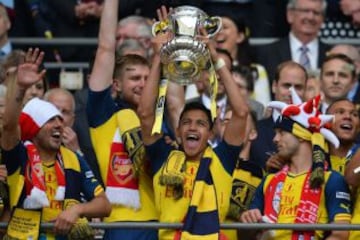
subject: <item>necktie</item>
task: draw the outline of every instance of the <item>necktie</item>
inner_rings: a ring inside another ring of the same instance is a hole
[[[300,46],[300,50],[301,52],[299,62],[305,69],[309,69],[311,68],[310,64],[310,60],[308,54],[307,54],[309,50],[306,46],[302,46],[301,48]]]

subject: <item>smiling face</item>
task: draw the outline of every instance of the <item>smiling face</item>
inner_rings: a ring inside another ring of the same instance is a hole
[[[63,128],[64,128],[63,120],[61,117],[57,116],[52,118],[47,122],[46,122],[34,138],[33,140],[36,145],[37,146],[44,151],[51,152],[57,152],[59,149],[62,143]]]
[[[123,70],[122,73],[123,73],[119,82],[122,95],[122,98],[129,103],[135,107],[137,107],[139,103],[141,95],[150,71],[149,67],[144,65],[126,65]]]
[[[297,0],[295,5],[296,6],[287,10],[287,20],[291,26],[291,30],[295,36],[301,40],[305,38],[310,40],[316,38],[318,34],[324,20],[323,9],[323,1],[317,0]]]
[[[341,143],[347,143],[352,144],[356,138],[359,128],[359,115],[354,104],[348,100],[344,99],[345,100],[340,100],[334,103],[328,108],[327,112],[335,116],[335,119],[332,124],[331,129],[339,139]]]
[[[241,43],[244,39],[245,37],[244,33],[238,31],[238,29],[236,25],[230,18],[226,17],[222,17],[222,27],[219,33],[215,36],[216,46],[217,48],[224,49],[230,52],[231,55],[234,59],[236,56],[238,47],[237,45]]]
[[[207,114],[203,111],[199,109],[192,109],[194,110],[189,110],[184,113],[181,118],[179,122],[179,126],[177,130],[178,135],[181,140],[182,146],[186,155],[189,160],[200,160],[202,157],[202,155],[208,144],[208,139],[210,138],[211,132],[209,120]]]

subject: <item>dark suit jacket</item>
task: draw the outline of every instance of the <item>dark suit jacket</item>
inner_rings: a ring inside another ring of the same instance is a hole
[[[263,168],[265,168],[265,164],[267,160],[270,156],[270,153],[273,153],[277,151],[276,145],[273,143],[273,139],[275,135],[274,126],[274,122],[272,118],[272,116],[269,117],[261,120],[257,122],[257,129],[258,135],[256,139],[251,143],[250,156],[250,161],[254,162],[255,163],[259,166]]]
[[[256,62],[264,66],[267,71],[271,87],[271,85],[274,78],[277,66],[281,63],[292,59],[291,54],[289,37],[285,37],[273,43],[257,47],[255,50],[256,52]],[[330,49],[330,45],[328,45],[320,41],[319,44],[319,56],[317,65],[318,69],[321,65],[326,55],[326,52]]]

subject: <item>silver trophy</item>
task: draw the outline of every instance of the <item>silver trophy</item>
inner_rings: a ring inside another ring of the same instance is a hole
[[[154,36],[163,31],[171,31],[173,34],[173,39],[163,45],[160,52],[161,60],[164,65],[166,77],[170,80],[182,85],[187,85],[193,83],[200,75],[201,71],[206,68],[210,57],[205,44],[197,39],[200,34],[200,27],[204,28],[208,34],[207,37],[212,37],[220,30],[222,25],[220,17],[209,17],[204,11],[192,6],[181,6],[172,10],[165,21],[155,22],[152,27],[152,31]]]

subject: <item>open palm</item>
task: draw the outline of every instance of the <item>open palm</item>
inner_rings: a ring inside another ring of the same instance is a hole
[[[39,71],[39,67],[43,60],[44,56],[44,52],[40,52],[40,50],[36,48],[37,49],[33,50],[30,48],[27,53],[25,57],[25,61],[24,63],[19,65],[18,67],[17,80],[19,86],[25,87],[29,87],[43,78],[46,72],[46,70],[42,70],[41,72],[37,72]]]

